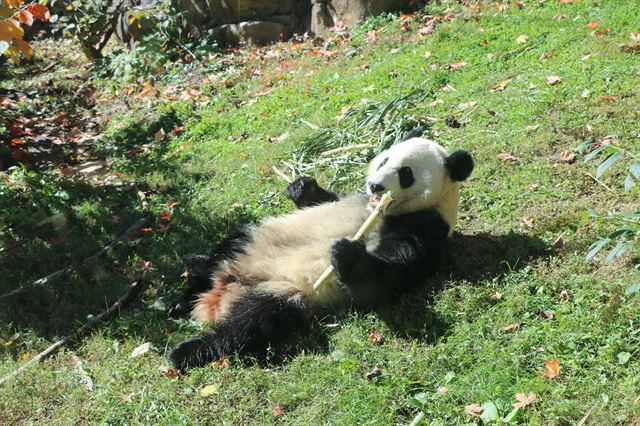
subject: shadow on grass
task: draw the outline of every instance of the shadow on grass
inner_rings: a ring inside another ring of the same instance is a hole
[[[532,261],[549,256],[550,252],[546,244],[540,239],[523,234],[511,232],[505,235],[493,235],[484,233],[473,235],[455,233],[444,253],[443,260],[439,273],[426,281],[424,286],[417,292],[401,297],[396,305],[374,309],[376,313],[396,334],[412,339],[424,340],[429,343],[434,343],[448,331],[448,325],[431,306],[434,295],[442,291],[449,281],[460,281],[472,285],[478,282],[493,279],[523,267]]]

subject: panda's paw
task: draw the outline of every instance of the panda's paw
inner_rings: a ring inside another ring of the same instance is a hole
[[[349,281],[356,266],[367,254],[365,245],[361,241],[344,238],[334,243],[331,249],[331,261],[333,266],[336,270],[337,274],[341,281]]]

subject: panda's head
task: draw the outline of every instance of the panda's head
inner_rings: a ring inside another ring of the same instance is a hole
[[[438,209],[452,229],[455,223],[459,196],[459,182],[465,180],[470,174],[473,168],[473,160],[467,151],[457,151],[450,155],[437,143],[423,138],[412,138],[391,147],[374,158],[369,166],[366,190],[370,197],[370,207],[375,207],[384,193],[390,190],[393,201],[386,214],[398,215],[433,207]]]

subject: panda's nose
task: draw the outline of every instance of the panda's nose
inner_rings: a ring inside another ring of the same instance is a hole
[[[368,185],[370,190],[372,194],[384,192],[385,188],[383,185],[370,182],[368,182]]]

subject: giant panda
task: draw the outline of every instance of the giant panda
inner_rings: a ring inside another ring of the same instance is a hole
[[[366,194],[357,194],[340,199],[334,194],[318,187],[313,189],[311,198],[305,200],[306,207],[289,214],[268,218],[256,225],[236,233],[219,245],[215,251],[216,265],[210,288],[199,295],[192,311],[193,318],[213,326],[211,331],[194,339],[183,342],[172,351],[170,358],[178,370],[199,366],[231,354],[263,356],[268,347],[301,330],[316,314],[329,312],[346,303],[365,306],[391,300],[421,283],[438,268],[444,242],[452,233],[456,221],[459,198],[459,183],[469,176],[473,168],[472,156],[462,149],[449,155],[437,142],[421,138],[412,138],[393,146],[377,155],[369,164],[366,185]],[[380,226],[363,242],[350,239],[388,190],[394,200],[388,208]],[[336,268],[336,279],[317,291],[313,291],[313,283],[330,264]],[[288,189],[288,194],[305,191],[305,187],[315,186],[315,181],[307,179],[294,182]]]

